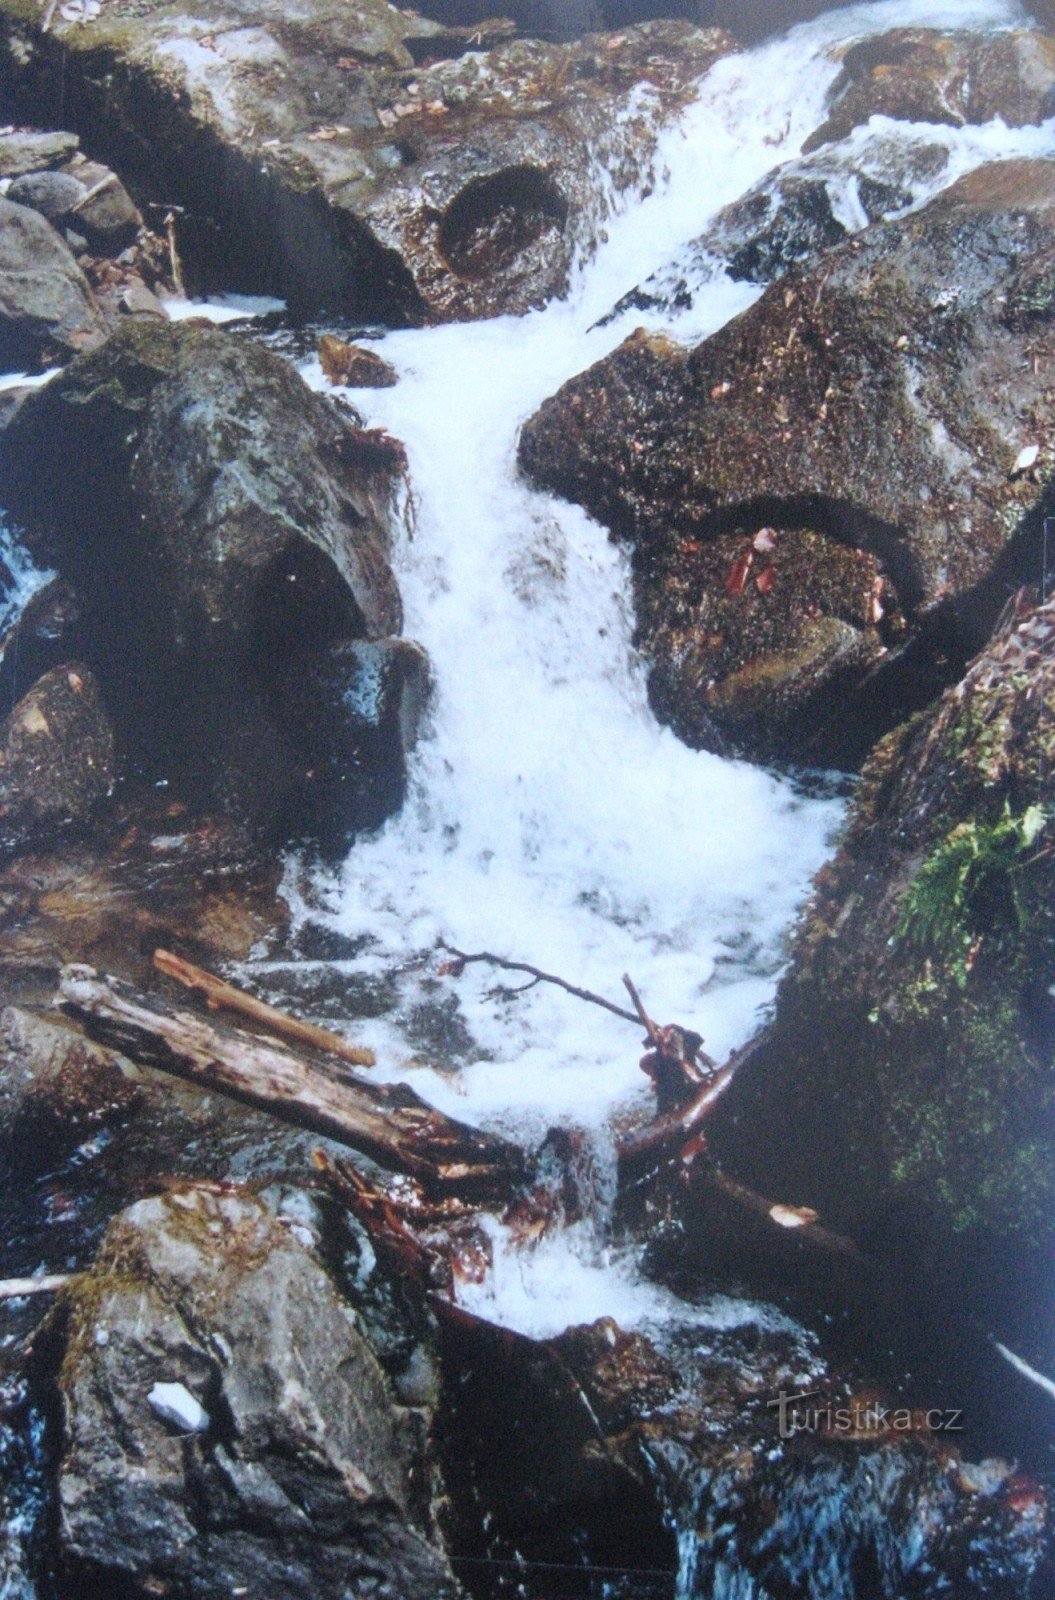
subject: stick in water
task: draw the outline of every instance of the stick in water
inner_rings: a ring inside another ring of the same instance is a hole
[[[204,997],[210,1010],[231,1012],[265,1028],[277,1036],[296,1044],[305,1045],[336,1056],[353,1066],[368,1067],[377,1064],[373,1050],[351,1045],[340,1036],[319,1026],[301,1021],[219,979],[168,951],[156,949],[152,962],[157,970]]]
[[[66,1274],[53,1275],[0,1280],[0,1301],[47,1293],[56,1293],[66,1287],[72,1280],[72,1275]]]

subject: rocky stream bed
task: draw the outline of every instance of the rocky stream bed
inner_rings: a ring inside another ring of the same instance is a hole
[[[495,17],[478,1],[0,0],[0,1600],[1050,1600],[1055,1591],[1055,502],[1055,12],[1006,0],[670,0],[514,0]]]

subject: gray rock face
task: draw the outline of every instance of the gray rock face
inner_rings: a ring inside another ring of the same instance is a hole
[[[277,0],[198,3],[179,13],[101,14],[89,28],[68,25],[59,15],[46,35],[15,0],[0,3],[0,60],[21,113],[44,122],[70,114],[135,190],[184,205],[179,239],[186,261],[207,281],[283,294],[297,313],[333,312],[401,325],[522,311],[564,291],[574,253],[595,244],[616,193],[647,187],[659,128],[676,112],[715,57],[732,47],[728,36],[681,22],[654,22],[610,38],[562,46],[524,39],[506,40],[483,54],[466,34],[457,46],[441,26],[377,0],[307,0],[295,17]],[[654,91],[647,106],[631,98],[644,82]]]
[[[335,643],[398,634],[402,607],[386,553],[392,490],[405,462],[396,443],[352,427],[331,403],[309,391],[287,362],[212,328],[135,320],[95,355],[74,365],[25,406],[7,431],[2,493],[13,512],[45,544],[81,603],[84,651],[101,676],[126,755],[150,769],[226,799],[263,826],[298,828],[304,821],[304,784],[316,752],[305,748],[301,721],[286,712],[288,683],[310,680],[318,694],[304,714],[316,725],[341,720],[339,689],[328,699],[314,666]],[[359,821],[340,807],[331,822],[346,829]],[[72,459],[79,463],[76,480],[63,467]]]
[[[60,1541],[64,1558],[81,1580],[117,1584],[131,1597],[171,1594],[201,1600],[242,1590],[274,1600],[343,1600],[352,1595],[386,1600],[453,1600],[459,1592],[429,1524],[423,1415],[397,1407],[375,1356],[321,1267],[258,1200],[237,1193],[199,1186],[138,1203],[111,1224],[93,1275],[71,1298],[68,1346],[61,1373],[65,1437],[59,1476]],[[207,1413],[203,1432],[182,1434],[149,1404],[157,1384],[181,1385]]]
[[[58,167],[75,155],[80,144],[76,135],[64,132],[39,132],[26,130],[0,135],[0,177],[15,179],[26,173],[34,173]]]
[[[77,179],[68,173],[57,171],[43,171],[16,178],[5,196],[12,202],[37,211],[51,223],[61,225],[79,201],[85,198],[87,190]]]
[[[690,352],[663,340],[636,336],[545,404],[521,435],[521,462],[535,480],[582,503],[635,546],[642,648],[662,667],[662,709],[694,744],[721,743],[841,759],[840,738],[851,732],[874,737],[898,712],[882,696],[908,694],[923,704],[983,640],[1013,583],[1038,574],[1036,542],[1055,443],[1055,397],[1043,354],[1052,338],[1052,261],[1055,256],[1055,162],[1010,162],[981,169],[905,220],[880,224],[772,285],[755,306]],[[818,615],[878,633],[860,658],[861,676],[837,680],[845,652],[814,674],[789,720],[777,694],[768,732],[739,721],[739,688],[778,687],[785,651],[796,671]],[[731,630],[714,622],[722,606],[759,606],[768,614],[784,613],[777,652],[750,649],[756,627],[743,631],[744,651],[735,663],[727,656]],[[871,623],[847,610],[836,572],[848,545],[876,562]],[[815,575],[796,600],[781,555],[805,529],[814,534]],[[735,535],[741,543],[726,565],[713,560],[714,540]],[[828,716],[838,680],[835,722]]]
[[[39,212],[0,198],[0,370],[35,369],[95,347],[105,338],[106,327],[87,281],[66,244]]]
[[[79,829],[89,826],[112,791],[114,780],[113,735],[96,681],[86,667],[78,664],[59,667],[46,674],[23,698],[0,726],[0,849],[15,849],[68,828]]]

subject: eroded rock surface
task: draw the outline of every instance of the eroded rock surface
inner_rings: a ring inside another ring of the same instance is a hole
[[[0,850],[9,851],[65,831],[72,832],[91,826],[114,788],[114,736],[98,685],[88,668],[78,663],[59,666],[40,679],[0,725]]]
[[[710,64],[732,45],[727,35],[663,21],[566,46],[513,38],[481,54],[468,31],[458,44],[441,26],[377,0],[313,0],[294,16],[278,4],[248,6],[243,0],[145,14],[131,4],[109,4],[89,28],[67,25],[59,11],[48,34],[23,0],[6,0],[0,11],[0,53],[18,112],[39,121],[69,119],[142,194],[185,206],[180,247],[205,280],[281,294],[298,314],[325,310],[400,325],[522,311],[564,291],[573,254],[595,242],[614,191],[641,190],[651,181],[657,127],[682,105]]]
[[[879,688],[923,702],[979,643],[1001,608],[1019,559],[1032,566],[1055,438],[1053,395],[1045,352],[1052,340],[1050,280],[1055,249],[1055,163],[1014,161],[980,169],[903,221],[880,224],[773,285],[756,305],[692,351],[641,333],[566,386],[523,428],[519,458],[532,479],[582,504],[633,545],[642,650],[653,664],[653,694],[693,744],[844,760],[892,714]],[[873,566],[844,587],[847,552],[860,551]],[[819,623],[832,637],[847,626],[846,647],[826,651],[816,642]],[[723,563],[713,547],[716,538],[739,539],[740,558]],[[771,696],[763,730],[754,721],[762,680]],[[834,691],[842,706],[834,726],[828,716]],[[809,546],[811,572],[803,575],[798,559]],[[924,661],[921,667],[901,649],[906,640]],[[759,651],[749,643],[758,634],[774,643]]]
[[[81,608],[76,633],[105,690],[125,757],[135,769],[181,782],[188,791],[224,799],[267,828],[294,830],[311,823],[304,797],[305,776],[322,758],[370,768],[386,758],[382,740],[364,761],[349,724],[339,752],[340,693],[316,668],[336,644],[399,634],[401,601],[386,555],[393,490],[405,462],[399,445],[351,425],[333,404],[311,393],[285,360],[209,327],[137,321],[26,402],[6,432],[1,493],[74,592]],[[321,806],[336,834],[366,824],[355,786],[346,780],[337,792],[316,781]],[[303,703],[309,678],[316,692],[307,717],[288,712],[294,687]],[[393,755],[401,772],[403,745]]]
[[[841,139],[875,115],[904,121],[959,126],[986,123],[999,116],[1011,128],[1040,123],[1055,111],[1055,37],[1030,30],[982,34],[915,29],[899,29],[855,43],[844,55],[841,75],[834,88],[827,120],[805,143],[807,152],[827,142]]]
[[[253,1197],[235,1192],[190,1186],[135,1205],[112,1223],[92,1275],[70,1298],[68,1342],[61,1377],[65,1436],[59,1473],[60,1541],[65,1564],[84,1581],[119,1583],[130,1596],[175,1593],[204,1600],[242,1588],[277,1599],[375,1594],[379,1600],[444,1600],[459,1593],[430,1526],[430,1472],[423,1443],[427,1417],[397,1406],[377,1358],[327,1276],[305,1247]],[[179,1385],[206,1414],[199,1432],[180,1431],[149,1402],[156,1385]]]

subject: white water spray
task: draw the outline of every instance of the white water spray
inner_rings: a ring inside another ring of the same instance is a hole
[[[896,25],[1002,27],[1022,19],[1014,4],[900,0],[841,11],[713,68],[680,125],[663,135],[656,192],[610,223],[604,245],[579,271],[567,300],[525,318],[390,334],[379,347],[401,374],[394,390],[355,393],[361,411],[405,442],[418,510],[414,530],[394,553],[409,633],[428,647],[438,687],[430,731],[417,755],[405,810],[374,838],[358,844],[337,879],[312,891],[310,915],[367,942],[357,972],[404,973],[403,1001],[395,1015],[357,1027],[357,1037],[376,1046],[387,1076],[407,1079],[443,1109],[530,1142],[556,1122],[594,1130],[603,1149],[612,1112],[647,1094],[632,1028],[543,986],[512,1000],[492,997],[495,975],[471,967],[454,987],[474,1040],[453,1075],[420,1064],[411,1026],[419,1008],[444,996],[435,974],[440,943],[523,958],[618,998],[619,974],[633,971],[655,1016],[696,1025],[717,1058],[745,1039],[774,991],[788,927],[832,841],[841,807],[747,764],[691,752],[653,720],[632,646],[625,557],[583,512],[531,491],[516,475],[517,429],[548,394],[622,340],[640,315],[597,329],[596,320],[775,166],[798,156],[803,140],[821,121],[838,67],[835,44]],[[491,1317],[540,1335],[606,1312],[631,1325],[671,1316],[671,1306],[605,1249],[602,1226],[579,1225],[518,1259],[499,1251],[495,1274],[473,1302]],[[949,156],[935,189],[988,158],[1055,152],[1055,129],[922,129],[883,122],[875,136],[943,143]],[[718,275],[698,292],[689,323],[670,323],[673,334],[698,339],[744,308],[758,292]],[[868,129],[847,142],[849,163],[869,138]],[[304,375],[326,388],[316,361]]]

